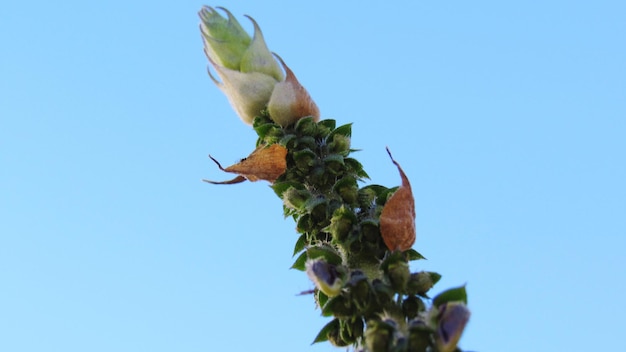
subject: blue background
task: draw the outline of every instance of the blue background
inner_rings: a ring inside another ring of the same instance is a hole
[[[0,351],[334,351],[330,344],[309,345],[327,319],[320,317],[311,297],[296,294],[313,287],[304,274],[289,269],[296,236],[292,219],[283,219],[281,202],[264,181],[222,187],[201,183],[201,178],[228,179],[206,156],[210,153],[227,166],[250,153],[257,139],[251,128],[241,123],[207,75],[196,13],[203,3],[194,1],[36,1],[4,3],[0,16]],[[359,1],[271,2],[225,2],[218,4],[229,8],[249,31],[253,27],[242,15],[251,14],[262,28],[270,49],[280,54],[316,100],[324,118],[335,118],[339,124],[353,122],[353,145],[372,182],[394,187],[401,181],[384,148],[389,146],[411,180],[416,203],[417,240],[414,247],[429,259],[415,263],[412,269],[438,271],[444,276],[433,292],[467,283],[472,318],[460,344],[464,349],[482,351],[562,351],[617,350],[623,343],[626,230],[626,4],[622,1],[395,1],[382,4]]]

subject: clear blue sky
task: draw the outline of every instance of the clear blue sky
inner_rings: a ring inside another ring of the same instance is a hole
[[[32,1],[5,2],[0,15],[0,351],[23,351],[336,351],[327,344],[308,346],[327,319],[319,317],[311,298],[295,295],[313,287],[303,273],[289,270],[295,235],[293,221],[282,218],[281,202],[264,182],[225,186],[207,185],[200,179],[227,179],[206,156],[210,153],[227,165],[247,155],[255,144],[255,133],[241,123],[207,75],[196,13],[203,3],[194,1]],[[229,8],[249,31],[252,26],[242,15],[251,14],[262,27],[270,49],[280,54],[316,100],[324,118],[335,118],[339,124],[353,122],[353,144],[373,183],[394,186],[401,182],[383,147],[388,145],[412,182],[417,212],[417,250],[429,258],[412,269],[439,271],[444,277],[432,292],[467,283],[472,318],[460,345],[481,352],[618,350],[624,338],[626,259],[626,3],[622,1],[585,1],[405,1],[378,3],[359,1],[276,1],[215,3]]]

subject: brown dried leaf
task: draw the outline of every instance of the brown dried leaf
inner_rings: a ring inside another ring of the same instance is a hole
[[[414,199],[409,181],[399,164],[394,160],[388,148],[386,149],[393,163],[397,166],[402,180],[402,184],[392,196],[387,201],[382,211],[380,218],[380,230],[384,243],[391,252],[397,250],[404,251],[410,249],[414,243],[416,238],[415,223],[415,212]]]
[[[202,181],[214,184],[231,184],[243,182],[247,179],[251,181],[266,180],[272,183],[286,171],[286,160],[287,150],[284,146],[277,144],[273,144],[269,146],[263,145],[258,147],[246,158],[242,159],[239,163],[233,165],[226,168],[223,168],[218,161],[211,156],[209,156],[218,166],[222,171],[239,174],[240,175],[231,180],[219,182],[207,180]]]

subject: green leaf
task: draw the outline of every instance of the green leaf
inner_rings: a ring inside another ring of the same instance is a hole
[[[345,157],[344,162],[354,174],[361,178],[368,179],[369,179],[369,175],[363,170],[363,168],[362,164],[355,159],[351,158],[346,158]]]
[[[306,117],[299,119],[296,123],[294,127],[296,131],[297,131],[303,135],[313,135],[317,129],[316,123],[314,122],[312,117]]]
[[[304,271],[306,270],[305,265],[307,258],[307,252],[305,251],[300,254],[294,263],[291,267],[293,269],[299,270],[300,271]]]
[[[298,253],[305,249],[306,243],[307,241],[306,234],[302,234],[298,239],[295,245],[293,255],[294,256]]]
[[[405,259],[401,252],[397,251],[393,251],[395,252],[387,252],[384,259],[383,260],[380,265],[380,268],[385,271],[392,265],[394,264],[401,263],[406,263]]]
[[[318,125],[321,126],[328,128],[330,130],[334,130],[336,125],[336,121],[332,119],[326,119],[318,122]]]
[[[433,298],[433,306],[438,307],[443,304],[448,302],[452,302],[459,301],[467,304],[467,295],[465,285],[455,288],[449,289],[441,293]]]
[[[405,256],[406,256],[408,261],[421,260],[423,259],[426,260],[426,258],[418,252],[412,248],[404,252]]]
[[[428,272],[428,273],[433,284],[434,286],[441,278],[443,276],[435,272]]]
[[[322,308],[322,316],[334,316],[340,318],[348,318],[356,314],[356,310],[351,301],[342,295],[338,295],[329,299],[326,303]]]
[[[324,163],[337,163],[341,165],[344,165],[344,158],[342,155],[336,154],[330,154],[323,159]]]
[[[330,140],[335,134],[339,134],[344,136],[349,137],[351,136],[351,131],[352,123],[349,123],[336,128],[330,133],[329,138]]]
[[[317,301],[319,307],[323,307],[329,299],[329,298],[325,293],[318,289],[316,289]]]
[[[342,258],[335,249],[327,245],[319,245],[317,246],[312,246],[308,248],[306,252],[309,259],[322,258],[326,260],[329,264],[340,265],[342,262]]]
[[[317,143],[314,137],[310,136],[304,136],[297,138],[297,139],[294,144],[296,149],[299,150],[307,149],[314,150],[317,148]]]
[[[325,197],[321,196],[313,197],[313,196],[308,199],[304,205],[304,208],[308,211],[306,212],[312,213],[318,206],[327,204],[329,202],[328,201]]]
[[[295,162],[298,169],[304,170],[308,170],[310,166],[314,165],[317,156],[314,152],[307,148],[293,153],[293,158]]]
[[[254,127],[255,131],[259,137],[260,139],[264,139],[268,132],[274,128],[276,128],[276,125],[271,123],[264,123]]]
[[[396,192],[399,187],[400,186],[397,186],[395,187],[387,189],[384,193],[383,191],[376,200],[376,203],[379,205],[384,206],[384,205],[391,196]]]
[[[280,145],[284,146],[289,149],[291,147],[290,143],[294,144],[293,143],[296,138],[296,135],[292,134],[288,134],[284,136],[283,136],[279,142]]]
[[[300,183],[295,182],[291,181],[287,181],[283,182],[275,182],[271,187],[278,196],[278,197],[283,198],[283,193],[291,187],[296,188],[294,189],[300,190],[304,189],[304,185]]]
[[[320,342],[323,342],[328,340],[328,335],[331,331],[335,330],[338,330],[340,326],[339,320],[338,319],[334,319],[331,321],[322,328],[312,343],[313,344]]]

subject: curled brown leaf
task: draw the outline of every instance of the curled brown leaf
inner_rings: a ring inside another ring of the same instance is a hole
[[[222,171],[239,174],[234,179],[226,181],[212,181],[204,179],[203,181],[213,184],[233,184],[242,182],[246,180],[252,181],[265,180],[273,183],[279,177],[286,171],[286,160],[287,150],[284,146],[277,144],[273,144],[269,146],[263,145],[258,147],[246,158],[242,159],[239,163],[223,168],[218,161],[209,155],[209,156],[218,166]]]
[[[414,200],[409,180],[400,166],[393,158],[388,148],[386,149],[392,161],[397,167],[401,176],[402,184],[396,191],[387,201],[382,211],[380,218],[380,229],[381,235],[385,244],[390,251],[398,250],[403,251],[410,249],[414,243],[416,238],[415,223],[415,211]]]

